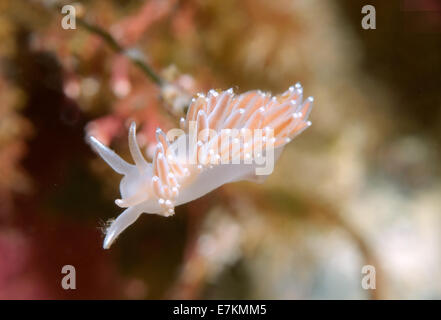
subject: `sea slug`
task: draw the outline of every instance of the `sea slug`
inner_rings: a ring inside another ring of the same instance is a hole
[[[120,184],[121,199],[114,201],[118,206],[125,209],[107,228],[103,248],[108,249],[121,232],[137,220],[142,213],[157,214],[167,217],[173,215],[175,206],[189,202],[202,196],[224,184],[239,180],[262,181],[272,172],[274,164],[286,144],[312,124],[307,120],[313,104],[313,97],[303,100],[303,87],[298,83],[282,94],[275,96],[257,90],[235,95],[232,89],[224,91],[210,90],[206,95],[200,94],[193,98],[187,112],[186,118],[180,118],[180,129],[173,129],[166,134],[158,128],[156,134],[157,143],[152,163],[146,161],[138,145],[136,138],[136,124],[132,123],[129,130],[129,149],[135,164],[130,164],[92,136],[88,138],[93,149],[118,173],[124,176]]]

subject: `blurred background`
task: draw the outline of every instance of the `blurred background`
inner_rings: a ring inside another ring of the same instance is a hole
[[[40,0],[17,1],[2,0],[0,6],[0,299],[345,299],[441,299],[441,190],[440,167],[441,119],[441,1],[434,0],[353,1],[295,0],[104,0],[76,1],[76,29],[63,29],[61,7],[70,1]],[[299,80],[304,87],[304,94],[316,98],[311,118],[313,126],[288,145],[265,184],[243,182],[227,185],[193,202],[179,207],[172,219],[145,214],[120,237],[110,250],[102,250],[103,228],[108,219],[116,217],[121,211],[113,202],[118,196],[119,176],[91,151],[84,138],[92,133],[128,160],[127,132],[130,121],[135,120],[139,128],[138,138],[147,157],[151,156],[155,130],[159,125],[164,131],[176,127],[191,95],[214,88],[234,88],[237,93],[257,88],[277,94]],[[376,30],[363,30],[361,8],[367,4],[376,6]],[[76,267],[76,290],[63,290],[61,269],[65,264]],[[376,267],[376,290],[364,290],[361,285],[363,265]]]

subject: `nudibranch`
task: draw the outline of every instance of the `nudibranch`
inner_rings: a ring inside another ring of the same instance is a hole
[[[129,130],[129,148],[134,164],[127,163],[113,151],[93,137],[88,137],[92,147],[114,171],[124,176],[120,184],[121,199],[114,200],[118,206],[125,209],[107,228],[103,248],[108,249],[121,232],[137,220],[142,213],[157,214],[167,217],[173,215],[175,206],[192,201],[227,183],[241,180],[262,181],[271,173],[275,162],[286,144],[312,124],[307,120],[313,104],[313,97],[303,100],[303,87],[298,83],[282,94],[276,96],[257,90],[235,95],[232,89],[224,91],[210,90],[206,95],[198,94],[191,102],[185,118],[180,119],[180,129],[174,129],[165,134],[159,127],[156,132],[156,146],[152,164],[146,161],[136,140],[136,124],[132,123]]]

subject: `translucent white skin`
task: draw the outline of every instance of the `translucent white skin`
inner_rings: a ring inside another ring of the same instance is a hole
[[[199,198],[223,185],[227,183],[243,180],[247,180],[255,182],[262,182],[266,176],[255,176],[256,164],[225,164],[199,170],[195,164],[190,167],[190,175],[194,175],[197,177],[184,188],[175,201],[175,206],[181,205]],[[111,150],[102,144],[94,137],[90,137],[90,143],[95,150],[115,171],[124,175],[120,184],[120,190],[122,198],[129,198],[135,194],[141,187],[147,190],[146,194],[151,193],[152,168],[152,164],[148,164],[147,170],[141,174],[136,166],[124,162],[124,172],[119,168],[124,160]],[[106,232],[103,248],[108,249],[121,232],[137,220],[141,213],[158,214],[164,216],[169,216],[158,203],[158,199],[153,196],[138,204],[128,208],[121,213]],[[277,154],[280,154],[283,148],[278,148]]]
[[[189,139],[188,134],[181,135],[177,140],[170,144],[159,129],[157,133],[158,144],[153,163],[149,163],[144,159],[136,140],[136,125],[132,122],[129,132],[129,146],[135,165],[127,163],[113,151],[93,137],[89,137],[89,141],[93,149],[118,173],[124,175],[120,184],[120,190],[122,198],[115,201],[118,206],[126,209],[114,220],[106,231],[106,235],[103,245],[103,249],[108,249],[121,232],[137,220],[141,213],[158,214],[164,216],[170,216],[174,214],[174,207],[194,200],[201,197],[226,183],[242,180],[261,182],[268,176],[255,176],[257,166],[254,162],[250,164],[225,164],[205,165],[189,163],[188,158],[171,153],[180,168],[173,167],[170,161],[166,159],[164,149],[172,148],[182,139]],[[307,118],[312,106],[312,98],[307,98],[303,104],[297,102],[301,100],[302,88],[298,83],[282,95],[280,99],[284,101],[292,97],[296,98],[293,103],[286,106],[286,111],[279,116],[283,120],[277,119],[270,123],[275,127],[290,130],[279,130],[280,134],[275,138],[274,163],[280,155],[285,145],[295,136],[311,125]],[[222,129],[228,115],[232,110],[231,103],[234,103],[232,89],[219,94],[210,91],[208,98],[204,96],[197,98],[203,102],[207,100],[207,106],[192,115],[187,114],[187,124],[191,119],[191,115],[199,123],[205,122],[205,127],[209,123],[218,130]],[[279,106],[275,99],[269,100],[267,95],[259,92],[249,92],[238,97],[249,95],[258,96],[264,107],[257,110],[256,99],[243,104],[245,112],[252,108],[256,110],[249,117],[261,112],[259,125],[262,126],[264,117],[270,115],[270,111]],[[217,98],[217,103],[210,107],[208,99]],[[243,123],[249,123],[248,119],[243,119],[236,127],[243,128]],[[221,108],[229,108],[224,117],[220,116]],[[209,122],[211,114],[216,114],[217,118],[213,121]],[[285,119],[289,120],[283,127],[281,123]],[[192,106],[196,105],[198,101],[193,101]],[[225,103],[227,95],[230,100]],[[289,121],[291,115],[296,117]]]

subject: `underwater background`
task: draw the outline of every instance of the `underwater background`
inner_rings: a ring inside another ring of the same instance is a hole
[[[78,19],[75,29],[63,29],[61,7],[70,1],[40,0],[17,1],[2,0],[0,10],[0,299],[441,299],[441,2],[434,0],[352,1],[296,0],[96,0],[74,2]],[[91,133],[129,160],[127,137],[130,120],[138,122],[138,139],[147,156],[152,156],[157,126],[165,131],[178,126],[180,113],[185,112],[187,98],[198,92],[233,87],[236,92],[258,89],[279,93],[300,80],[306,96],[314,96],[315,104],[310,117],[313,126],[287,145],[272,174],[264,184],[245,182],[228,184],[195,201],[176,208],[176,215],[170,218],[146,214],[120,236],[110,250],[102,250],[103,231],[107,221],[122,212],[115,204],[120,178],[91,149],[84,138]],[[367,4],[375,6],[376,29],[363,30],[361,8]],[[76,267],[76,290],[64,290],[61,284],[65,264]],[[365,290],[362,286],[363,265],[376,267],[376,290]],[[131,62],[139,56],[170,86],[161,85],[139,65]]]

